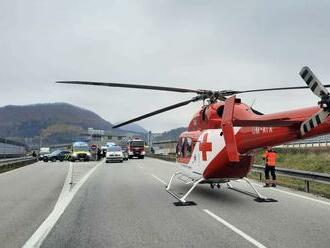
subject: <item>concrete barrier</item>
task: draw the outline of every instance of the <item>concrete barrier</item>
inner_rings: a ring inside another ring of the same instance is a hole
[[[0,160],[0,173],[1,173],[15,169],[21,167],[32,164],[38,161],[37,158],[33,157],[21,157],[21,158],[3,159]]]

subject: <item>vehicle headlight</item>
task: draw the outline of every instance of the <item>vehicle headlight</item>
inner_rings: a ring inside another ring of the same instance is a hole
[[[73,153],[72,156],[73,157],[77,157],[79,155],[77,153]]]
[[[89,152],[88,152],[85,154],[89,157],[91,157],[91,153]]]

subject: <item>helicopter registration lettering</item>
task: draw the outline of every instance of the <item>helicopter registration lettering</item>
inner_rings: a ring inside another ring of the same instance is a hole
[[[272,133],[273,131],[272,127],[252,127],[252,134],[265,134]]]

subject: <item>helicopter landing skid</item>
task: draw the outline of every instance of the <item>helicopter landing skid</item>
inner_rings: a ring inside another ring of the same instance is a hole
[[[227,182],[228,189],[231,189],[241,193],[249,195],[256,198],[254,200],[258,202],[277,202],[277,200],[275,199],[266,197],[261,194],[253,185],[248,178],[244,177],[243,180],[247,182],[250,187],[252,188],[253,192],[248,191],[243,189],[238,189],[240,188],[235,187],[229,182]]]
[[[181,196],[176,193],[175,191],[171,191],[170,187],[175,176],[185,176],[183,173],[179,172],[177,172],[172,175],[168,185],[167,184],[166,191],[179,201],[172,203],[176,206],[188,206],[197,205],[195,202],[191,201],[186,201],[186,199],[188,196],[194,189],[198,184],[204,180],[204,178],[196,179],[191,178],[191,181],[185,183],[188,184],[193,184],[192,186],[185,195]]]

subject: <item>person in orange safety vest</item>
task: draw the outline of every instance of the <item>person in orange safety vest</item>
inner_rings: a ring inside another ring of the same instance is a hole
[[[263,156],[263,158],[265,161],[265,179],[266,179],[264,187],[268,187],[273,186],[271,187],[276,187],[276,178],[275,169],[277,154],[271,147],[268,147]],[[271,173],[272,179],[272,181],[270,181],[269,173]]]

